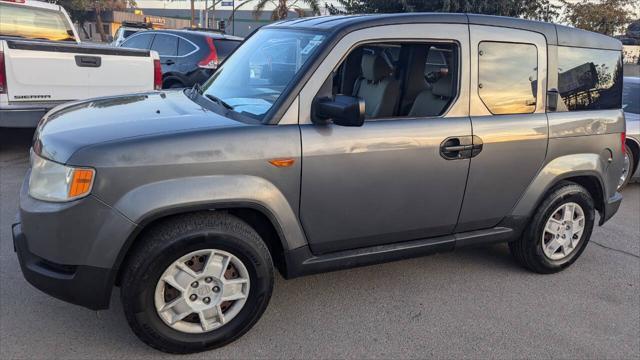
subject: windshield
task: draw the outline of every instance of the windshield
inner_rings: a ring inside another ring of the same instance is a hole
[[[255,119],[262,120],[267,113],[302,67],[317,50],[322,42],[326,39],[325,35],[307,31],[300,31],[277,29],[265,29],[259,31],[251,37],[231,55],[203,87],[205,96],[217,98],[230,106],[232,110]]]
[[[37,8],[11,4],[0,2],[0,35],[21,37],[31,39],[75,41],[71,26],[62,12],[58,11]]]
[[[633,83],[629,81],[624,82],[623,95],[623,108],[625,112],[640,114],[640,82]]]

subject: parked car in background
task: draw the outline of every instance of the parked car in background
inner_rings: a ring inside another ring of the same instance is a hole
[[[586,249],[596,223],[602,225],[617,212],[623,197],[616,191],[624,160],[625,125],[622,108],[622,43],[611,37],[553,24],[492,16],[432,13],[306,18],[266,25],[249,37],[201,88],[91,100],[49,113],[39,126],[34,138],[31,167],[21,188],[19,220],[12,227],[14,243],[25,278],[36,287],[63,300],[95,309],[108,308],[113,287],[118,285],[125,315],[135,334],[146,343],[165,352],[188,353],[224,346],[246,333],[262,317],[273,291],[276,268],[286,278],[506,241],[517,262],[533,272],[548,274],[568,269]]]
[[[620,180],[620,185],[619,189],[621,189],[629,183],[640,179],[640,86],[640,77],[624,77],[623,102],[623,106],[626,122],[626,138],[625,161],[623,171]]]
[[[132,35],[122,43],[119,47],[140,49],[157,51],[160,57],[162,73],[162,88],[177,88],[190,87],[196,84],[202,84],[213,75],[218,66],[233,50],[240,45],[243,39],[239,37],[226,35],[220,32],[185,30],[151,30]]]
[[[148,50],[137,50],[81,44],[77,33],[66,11],[60,6],[40,1],[26,0],[0,0],[0,127],[34,127],[46,112],[60,104],[74,100],[153,90],[161,85],[160,63],[157,54]]]
[[[144,23],[129,23],[125,22],[115,33],[113,42],[111,44],[114,46],[119,46],[126,39],[132,35],[141,31],[149,30],[149,25]]]

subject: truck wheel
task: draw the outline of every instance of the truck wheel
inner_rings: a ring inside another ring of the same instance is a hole
[[[594,203],[592,197],[584,187],[574,183],[564,182],[555,187],[539,206],[530,223],[524,232],[521,238],[509,243],[511,253],[520,264],[532,271],[545,274],[558,272],[568,267],[577,260],[585,248],[589,240],[593,229],[595,216]]]
[[[122,282],[121,297],[126,318],[133,331],[142,341],[159,350],[171,353],[192,353],[220,347],[237,339],[254,325],[266,309],[273,289],[274,273],[271,256],[266,245],[254,229],[238,218],[225,213],[211,212],[175,216],[146,231],[128,260]]]

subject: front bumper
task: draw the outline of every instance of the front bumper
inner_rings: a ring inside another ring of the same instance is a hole
[[[18,255],[24,276],[28,282],[44,292],[60,299],[92,309],[103,309],[108,307],[111,292],[125,243],[136,227],[132,222],[93,196],[65,203],[54,203],[37,200],[28,195],[28,183],[29,173],[27,173],[20,194],[20,210],[17,223],[13,227],[14,247]]]
[[[58,299],[95,310],[99,310],[108,308],[115,271],[109,269],[87,266],[72,266],[53,263],[35,255],[29,251],[28,244],[20,223],[16,223],[12,227],[14,248],[17,253],[23,275],[28,282],[38,289]]]
[[[44,108],[40,109],[20,109],[12,110],[0,109],[0,127],[19,128],[35,128],[40,120],[46,113],[49,109]]]

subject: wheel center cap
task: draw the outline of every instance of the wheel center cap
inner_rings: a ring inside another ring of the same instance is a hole
[[[211,292],[211,287],[207,286],[208,285],[203,285],[194,290],[194,294],[195,292],[198,296],[203,297],[209,295]]]

